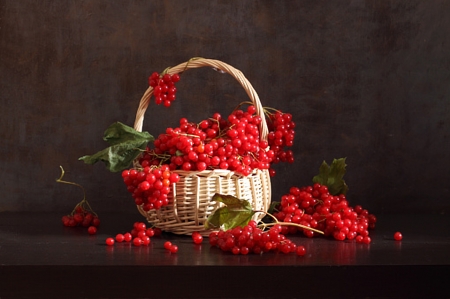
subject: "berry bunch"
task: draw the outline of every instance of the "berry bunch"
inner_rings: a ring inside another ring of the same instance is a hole
[[[109,237],[106,239],[105,243],[110,246],[114,245],[115,242],[120,243],[124,242],[129,243],[131,242],[134,246],[147,246],[151,243],[151,239],[153,236],[157,236],[161,235],[161,231],[159,228],[155,228],[151,227],[147,228],[146,224],[142,222],[135,222],[131,231],[124,233],[120,233],[115,236],[115,238]]]
[[[203,241],[203,236],[198,232],[193,232],[191,235],[192,239],[195,244],[201,244]]]
[[[247,176],[255,169],[269,169],[272,163],[285,162],[293,162],[292,154],[285,150],[285,146],[292,146],[294,131],[281,130],[277,126],[268,136],[278,136],[265,141],[260,138],[259,125],[262,121],[260,116],[255,114],[256,108],[250,104],[246,111],[236,110],[225,119],[218,113],[196,124],[190,122],[185,118],[180,119],[179,127],[166,129],[165,134],[160,134],[154,142],[154,149],[149,149],[141,156],[140,163],[143,167],[151,165],[160,165],[166,162],[171,170],[198,171],[210,169],[222,169],[235,171]],[[277,115],[291,118],[290,114],[285,114],[277,111]],[[269,148],[272,143],[275,149]],[[288,145],[287,140],[291,140]]]
[[[97,228],[100,224],[100,221],[97,214],[93,210],[87,200],[84,188],[80,185],[76,183],[68,181],[63,180],[65,172],[62,166],[60,166],[61,172],[61,176],[55,182],[62,183],[77,186],[82,190],[83,194],[83,199],[78,203],[76,205],[70,214],[63,216],[61,220],[64,226],[71,227],[81,226],[84,227],[88,227],[88,234],[96,234]]]
[[[331,195],[326,186],[316,183],[312,186],[308,186],[300,188],[296,187],[292,187],[288,194],[283,195],[280,203],[274,215],[279,221],[286,222],[290,222],[317,229],[324,232],[324,236],[331,236],[337,240],[356,240],[356,242],[369,244],[371,241],[369,234],[369,229],[375,228],[376,217],[365,209],[358,205],[351,207],[343,194],[335,196]],[[316,232],[305,229],[300,229],[294,226],[283,226],[283,233],[287,234],[301,232],[308,237],[314,237]]]
[[[185,118],[181,119],[177,128],[167,128],[165,134],[160,134],[154,142],[154,149],[150,150],[143,158],[141,163],[157,164],[163,162],[167,162],[171,170],[198,171],[209,169],[224,169],[236,171],[246,175],[250,174],[253,168],[268,169],[274,152],[265,150],[269,144],[265,141],[260,140],[258,125],[262,122],[260,117],[254,114],[255,106],[249,106],[246,112],[239,110],[234,111],[227,119],[223,119],[219,113],[215,113],[212,118],[206,119],[197,124],[191,123]]]
[[[122,171],[122,177],[127,187],[127,189],[132,195],[137,206],[142,204],[142,208],[146,211],[153,209],[158,209],[169,204],[168,196],[171,185],[179,181],[179,175],[169,170],[169,166],[165,164],[159,167],[157,166],[146,166],[141,170],[131,169]]]
[[[86,227],[97,227],[100,225],[100,221],[96,213],[92,211],[92,210],[85,200],[77,204],[71,214],[62,216],[62,222],[64,226],[71,227],[79,226]],[[92,231],[95,235],[96,230],[90,228],[90,232],[92,235]]]
[[[268,230],[264,231],[258,227],[256,222],[252,220],[245,226],[243,228],[237,227],[230,229],[211,232],[209,236],[209,241],[210,245],[215,246],[224,251],[230,252],[236,255],[240,254],[245,255],[251,253],[259,254],[272,251],[286,253],[284,254],[295,253],[298,255],[305,255],[305,248],[302,246],[298,246],[286,237],[282,232],[282,226],[279,224],[275,224]]]
[[[170,107],[171,103],[175,100],[177,90],[174,84],[180,80],[179,74],[175,74],[171,75],[166,73],[160,74],[158,72],[154,72],[148,79],[149,86],[153,87],[153,94],[155,98],[155,103],[159,105],[161,103],[166,107]]]
[[[291,147],[293,144],[295,133],[295,124],[292,119],[292,115],[289,113],[283,113],[279,111],[275,111],[274,113],[266,113],[268,121],[267,122],[269,130],[268,139],[268,143],[270,147],[274,152],[274,157],[272,163],[286,162],[293,163],[294,159],[292,150],[285,150],[286,147]],[[272,167],[270,170],[271,176],[275,176],[275,171]]]

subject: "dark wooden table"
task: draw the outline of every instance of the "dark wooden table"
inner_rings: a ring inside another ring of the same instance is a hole
[[[101,215],[102,223],[97,235],[89,236],[85,228],[63,228],[60,219],[62,215],[53,213],[21,213],[1,212],[0,217],[0,298],[243,298],[358,298],[385,297],[450,298],[450,290],[446,283],[450,277],[450,217],[446,215],[378,215],[377,227],[371,233],[372,243],[367,245],[321,238],[310,239],[300,236],[288,236],[298,244],[306,246],[307,254],[303,257],[293,254],[271,253],[235,256],[210,246],[206,238],[202,245],[195,245],[189,237],[165,233],[160,237],[153,237],[151,246],[139,247],[122,243],[110,247],[105,245],[105,238],[130,230],[134,222],[143,220],[139,213],[128,215]],[[171,254],[163,248],[164,240],[169,240],[179,246],[179,253]],[[400,242],[392,239],[394,231],[401,231],[405,237]]]

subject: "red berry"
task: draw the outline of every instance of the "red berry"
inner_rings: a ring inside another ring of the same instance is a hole
[[[371,243],[371,238],[368,236],[364,236],[362,242],[362,243],[369,244]]]
[[[168,250],[170,250],[170,249],[172,245],[173,244],[169,241],[166,241],[164,244],[164,248]]]
[[[130,233],[133,238],[136,237],[137,237],[138,233],[138,232],[134,227],[130,232]]]
[[[235,255],[241,254],[240,253],[240,248],[236,246],[234,246],[231,250],[231,252]]]
[[[146,236],[142,236],[144,237],[141,237],[142,245],[146,246],[150,244],[151,242],[151,241],[150,237]]]
[[[96,234],[97,230],[98,229],[94,226],[90,226],[89,228],[88,226],[88,232],[91,236],[92,235]]]
[[[296,254],[300,256],[304,256],[306,253],[306,248],[304,246],[300,245],[301,246],[297,246],[296,250]]]
[[[100,225],[100,221],[98,217],[97,216],[94,216],[93,220],[92,218],[92,225],[98,227]]]
[[[62,217],[62,222],[64,226],[69,226],[70,221],[71,217],[66,215]]]
[[[141,238],[137,237],[136,236],[133,240],[133,245],[136,246],[141,246],[142,244],[143,243]]]
[[[180,75],[178,74],[173,74],[171,78],[173,80],[171,81],[175,83],[178,82],[180,79]]]
[[[193,232],[192,235],[193,242],[196,244],[201,244],[203,241],[203,237],[200,233],[196,232]]]
[[[124,235],[122,234],[117,234],[115,238],[116,241],[120,243],[124,241],[125,239]]]
[[[124,241],[126,242],[130,242],[133,238],[133,236],[128,232],[124,234]]]
[[[115,242],[113,238],[109,237],[111,238],[107,238],[106,241],[106,245],[110,246],[114,245]]]
[[[146,231],[146,235],[149,237],[153,237],[155,234],[155,233],[154,229],[150,228],[149,227]]]
[[[244,246],[240,248],[240,254],[245,255],[247,255],[250,251],[249,247],[245,246]]]
[[[146,233],[146,231],[144,230],[140,231],[138,231],[137,236],[137,237],[141,238],[147,236]]]
[[[394,238],[397,242],[398,241],[402,240],[403,237],[401,232],[395,232],[394,234]]]
[[[79,213],[75,213],[73,216],[73,220],[74,219],[76,223],[80,223],[82,222],[84,218],[83,214]]]
[[[154,230],[154,236],[161,236],[162,232],[162,229],[160,228],[155,227],[153,230]]]

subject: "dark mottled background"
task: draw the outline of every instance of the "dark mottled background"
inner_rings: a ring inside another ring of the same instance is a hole
[[[101,164],[90,166],[78,161],[78,157],[96,152],[105,146],[102,137],[104,129],[116,120],[132,125],[140,98],[147,87],[147,76],[197,56],[222,60],[241,70],[256,89],[264,106],[275,107],[293,114],[296,124],[295,163],[277,167],[278,175],[271,181],[275,201],[291,187],[309,185],[323,160],[331,162],[333,158],[348,157],[346,180],[350,188],[348,195],[351,205],[360,204],[375,213],[406,212],[448,213],[450,204],[449,182],[450,166],[450,34],[449,1],[202,1],[142,1],[0,0],[0,139],[0,211],[69,211],[82,196],[76,187],[56,183],[62,165],[66,171],[65,179],[82,184],[92,205],[99,213],[120,210],[133,211],[135,207],[118,174],[109,173]],[[227,115],[246,96],[238,83],[228,76],[204,68],[187,72],[178,85],[179,92],[176,104],[168,110],[154,104],[147,111],[144,128],[155,136],[170,126],[176,126],[181,116],[196,122],[217,112]]]

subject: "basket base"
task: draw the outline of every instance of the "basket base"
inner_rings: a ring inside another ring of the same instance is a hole
[[[157,210],[144,211],[142,206],[137,206],[139,211],[152,225],[161,229],[166,232],[184,235],[190,235],[194,232],[198,232],[203,235],[208,235],[213,230],[205,230],[205,224],[209,216],[224,204],[217,202],[211,200],[216,193],[230,195],[250,201],[253,210],[266,212],[269,208],[271,197],[271,189],[270,178],[268,170],[258,170],[253,171],[250,175],[244,176],[228,170],[212,170],[197,172],[174,171],[179,174],[180,178],[179,182],[172,185],[172,190],[169,194],[169,204]],[[254,221],[259,221],[264,215],[264,213],[257,213],[254,217]]]

